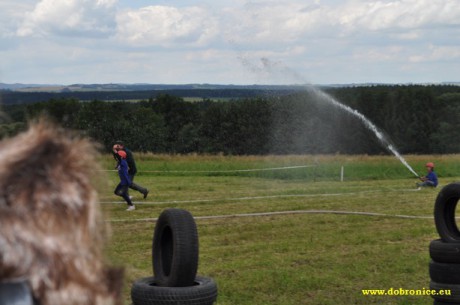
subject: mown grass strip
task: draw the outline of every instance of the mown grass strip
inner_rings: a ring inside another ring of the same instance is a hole
[[[415,191],[415,179],[389,157],[334,156],[317,158],[332,169],[345,162],[345,182],[338,181],[338,173],[317,173],[317,177],[324,175],[322,180],[296,174],[297,169],[286,171],[283,177],[270,175],[254,176],[246,174],[213,176],[205,174],[194,175],[154,174],[136,176],[136,182],[152,190],[146,201],[162,204],[139,204],[135,212],[126,212],[123,204],[101,204],[112,228],[112,237],[106,253],[111,262],[125,267],[125,304],[130,304],[130,284],[137,278],[152,275],[151,251],[154,222],[164,208],[175,207],[187,209],[196,217],[200,240],[200,274],[213,277],[219,285],[218,305],[365,304],[427,305],[433,303],[432,298],[416,296],[363,296],[361,289],[387,289],[391,288],[420,289],[429,285],[428,264],[429,260],[428,247],[430,241],[438,238],[432,218],[434,201],[440,188]],[[160,168],[163,161],[171,169],[248,168],[294,164],[300,160],[309,161],[315,157],[268,157],[149,156],[145,155],[138,159],[139,168]],[[415,156],[408,158],[410,163],[423,165],[425,160],[437,162],[441,185],[445,185],[460,178],[455,172],[460,160],[459,156]],[[101,187],[100,195],[101,201],[112,202],[120,200],[112,193],[117,181],[116,173],[106,174],[107,184]],[[349,211],[376,215],[368,216],[332,212]],[[135,201],[144,202],[141,196],[131,191]],[[113,166],[112,161],[107,158],[107,167]],[[452,164],[454,169],[443,170]],[[244,217],[235,217],[231,215],[249,215]],[[214,219],[207,216],[223,216]],[[316,211],[307,214],[301,211]]]

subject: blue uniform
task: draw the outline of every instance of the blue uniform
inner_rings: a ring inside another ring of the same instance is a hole
[[[438,179],[436,174],[433,170],[432,172],[430,172],[426,175],[427,181],[431,181],[433,186],[436,187],[438,184]]]
[[[145,199],[149,191],[145,188],[138,184],[134,183],[134,177],[137,173],[137,169],[133,154],[128,148],[123,148],[122,150],[126,152],[126,162],[128,165],[128,174],[130,178],[130,181],[129,188],[133,189],[143,194]],[[121,158],[118,154],[114,152],[114,158],[119,162]]]
[[[117,186],[114,192],[116,195],[120,196],[126,201],[129,206],[133,206],[133,204],[128,194],[128,189],[132,182],[132,181],[128,173],[128,165],[125,159],[119,157],[119,161],[117,166],[118,172],[120,178],[120,182]]]
[[[130,186],[132,182],[128,172],[129,171],[127,161],[124,159],[120,159],[117,167],[119,176],[120,178],[120,184],[123,185]]]
[[[436,174],[434,171],[430,171],[424,178],[426,179],[421,183],[420,183],[415,184],[419,187],[437,187],[438,183],[438,179]]]

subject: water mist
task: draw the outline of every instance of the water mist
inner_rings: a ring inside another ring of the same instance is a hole
[[[348,106],[341,103],[330,95],[312,85],[305,85],[306,90],[314,94],[322,100],[352,115],[360,120],[364,124],[366,128],[372,131],[382,145],[390,152],[413,174],[417,177],[419,176],[398,151],[390,141],[379,128],[364,115],[358,111]],[[259,75],[269,76],[272,78],[279,79],[281,75],[286,79],[293,79],[298,82],[305,83],[304,79],[295,71],[279,62],[273,62],[266,58],[260,58],[261,65],[254,65],[246,58],[243,56],[239,58],[243,65],[250,70],[250,71]]]
[[[408,163],[404,158],[396,149],[380,130],[379,130],[375,124],[371,122],[368,118],[358,111],[352,108],[341,103],[328,94],[321,90],[315,87],[311,86],[307,86],[307,89],[315,94],[319,97],[337,107],[347,112],[361,120],[366,127],[367,128],[374,133],[374,134],[383,146],[389,151],[397,158],[398,158],[403,165],[412,173],[418,178],[419,176]]]

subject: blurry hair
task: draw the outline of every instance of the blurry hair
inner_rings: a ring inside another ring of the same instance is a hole
[[[83,305],[118,304],[121,283],[115,284],[110,276],[118,277],[108,270],[103,261],[103,248],[106,238],[106,226],[99,209],[97,193],[93,186],[93,177],[97,177],[98,163],[94,160],[98,153],[92,143],[54,125],[41,121],[32,124],[28,130],[13,138],[0,141],[0,282],[18,279],[28,280],[34,296],[42,305],[64,304],[69,305]]]

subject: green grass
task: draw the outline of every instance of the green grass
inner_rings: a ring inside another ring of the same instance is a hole
[[[228,157],[222,156],[176,156],[136,154],[140,172],[135,181],[152,190],[146,200],[132,190],[135,201],[156,204],[138,204],[135,212],[126,212],[123,203],[101,203],[113,230],[107,253],[111,263],[125,267],[125,304],[130,304],[130,286],[135,279],[152,275],[151,246],[155,219],[165,208],[174,207],[187,209],[195,216],[230,215],[249,213],[320,210],[382,213],[390,216],[372,216],[318,213],[293,214],[197,220],[200,244],[199,274],[215,278],[219,288],[218,305],[359,304],[433,304],[432,298],[424,296],[362,296],[361,289],[420,289],[429,287],[428,263],[429,259],[428,246],[430,241],[437,238],[433,219],[401,219],[390,215],[432,216],[435,199],[440,188],[415,191],[416,178],[393,157],[344,156]],[[432,161],[436,163],[441,185],[445,185],[458,179],[460,155],[446,156],[410,156],[406,158],[418,173],[423,174],[425,161]],[[274,171],[209,173],[205,171],[263,168],[315,164],[317,167]],[[100,190],[100,199],[104,202],[120,201],[111,193],[117,182],[116,172],[107,172],[108,185]],[[106,155],[101,161],[106,169],[113,169],[113,161]],[[345,182],[339,179],[341,166],[345,167]]]

